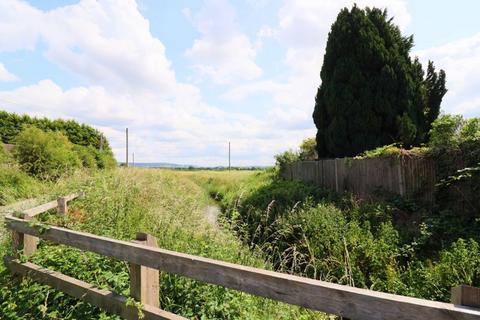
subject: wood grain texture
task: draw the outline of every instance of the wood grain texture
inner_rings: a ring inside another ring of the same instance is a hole
[[[36,252],[38,246],[39,240],[39,238],[34,236],[28,235],[27,234],[23,236],[23,254],[28,257],[32,255]],[[25,216],[25,220],[29,221],[29,220],[33,219],[29,216]]]
[[[37,215],[47,211],[51,209],[57,208],[58,202],[57,204],[57,200],[55,200],[26,210],[23,211],[23,215],[33,217]]]
[[[58,207],[60,199],[64,199],[66,207],[67,202],[72,200],[76,198],[84,196],[84,192],[76,192],[78,193],[73,193],[69,195],[65,196],[53,201],[25,210],[22,212],[24,216],[28,216],[33,217],[37,215],[47,211]]]
[[[138,314],[138,309],[132,306],[127,306],[127,298],[108,290],[96,288],[92,285],[57,272],[43,268],[32,263],[23,263],[11,257],[5,257],[4,262],[11,272],[18,275],[28,276],[37,281],[50,286],[71,296],[85,301],[103,309],[110,313],[118,315],[126,319],[130,319],[134,320],[139,319]],[[142,319],[160,320],[158,319],[175,320],[187,319],[182,317],[145,304],[141,309],[145,317]]]
[[[57,210],[59,214],[64,214],[68,213],[68,200],[65,198],[67,197],[59,197],[57,200]]]
[[[480,308],[480,288],[465,285],[461,285],[456,287],[452,288],[451,293],[451,302],[456,305],[466,306]]]
[[[36,229],[29,226],[27,222],[17,218],[6,217],[7,229],[36,236],[59,243],[108,256],[175,274],[241,291],[308,308],[359,320],[402,319],[408,320],[419,319],[433,319],[440,320],[463,319],[467,320],[480,319],[480,310],[471,308],[454,306],[453,304],[437,302],[395,295],[341,285],[229,263],[137,244],[56,227],[52,227],[40,235]]]
[[[159,293],[160,289],[159,284],[159,270],[154,269],[132,263],[130,263],[130,296],[144,304],[159,308],[160,304],[159,302],[160,298]],[[151,247],[158,247],[156,238],[151,235],[143,233],[138,233],[134,242],[135,243],[142,244]]]

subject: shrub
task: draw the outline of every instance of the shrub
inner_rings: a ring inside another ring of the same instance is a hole
[[[0,141],[0,163],[2,163],[6,162],[9,158],[9,156],[4,148],[3,142],[2,144]]]
[[[15,157],[23,170],[30,174],[38,177],[42,179],[55,179],[61,176],[61,175],[81,166],[81,161],[78,155],[75,151],[73,145],[66,136],[59,132],[44,132],[38,128],[28,127],[21,132],[15,139],[16,147],[14,153]]]
[[[315,137],[304,139],[300,145],[300,147],[299,156],[300,160],[316,160],[318,156],[316,150],[316,142]]]
[[[465,121],[463,126],[460,131],[460,139],[463,141],[476,141],[480,140],[480,118],[473,118]]]
[[[61,120],[63,119],[52,120],[45,118],[36,118],[25,115],[18,115],[14,113],[9,113],[4,111],[0,111],[0,139],[5,143],[11,143],[20,132],[27,126],[33,126],[47,132],[52,131],[59,131],[64,133],[72,143],[84,146],[92,146],[96,148],[110,149],[107,139],[97,130],[90,126],[71,120]]]
[[[432,123],[432,128],[429,132],[429,146],[436,149],[441,148],[455,148],[459,146],[460,140],[459,134],[463,125],[464,121],[462,115],[442,115],[436,120]]]
[[[292,150],[287,150],[282,153],[275,155],[276,165],[277,165],[281,168],[288,164],[290,164],[294,162],[299,160],[299,156],[298,153]]]
[[[100,150],[94,149],[95,159],[97,163],[97,167],[101,169],[111,169],[117,166],[117,163],[111,150],[109,149]]]
[[[95,155],[96,155],[96,151],[92,146],[86,147],[78,145],[74,145],[73,148],[79,158],[81,162],[83,167],[92,169],[97,168],[97,161]]]

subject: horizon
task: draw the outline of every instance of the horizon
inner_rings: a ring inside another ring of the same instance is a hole
[[[340,9],[356,2],[359,7],[370,6],[386,8],[404,35],[414,34],[415,45],[411,54],[419,57],[425,70],[427,60],[433,60],[437,70],[445,69],[448,91],[442,104],[442,112],[460,114],[467,118],[480,116],[480,93],[476,89],[480,84],[480,36],[476,17],[480,3],[474,0],[442,3],[431,1],[375,0],[347,1],[234,1],[220,0],[160,2],[152,0],[98,1],[87,0],[27,1],[8,0],[0,3],[0,110],[41,117],[71,119],[93,126],[105,134],[119,163],[125,160],[125,128],[129,127],[130,153],[135,152],[136,163],[170,163],[209,167],[228,166],[228,141],[232,146],[232,167],[274,165],[274,155],[289,149],[296,149],[302,140],[316,134],[312,113],[328,32]]]

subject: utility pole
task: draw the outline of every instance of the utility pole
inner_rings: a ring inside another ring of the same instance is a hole
[[[228,152],[229,158],[228,162],[229,164],[228,167],[230,172],[231,168],[231,144],[229,141],[228,146]]]
[[[132,156],[132,167],[135,167],[135,154],[133,151]]]
[[[125,163],[127,168],[128,166],[128,154],[129,156],[128,149],[128,128],[126,128],[126,161]]]

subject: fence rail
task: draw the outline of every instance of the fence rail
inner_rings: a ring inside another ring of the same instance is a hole
[[[53,226],[47,228],[31,226],[27,220],[9,216],[5,218],[7,228],[21,236],[32,236],[108,256],[140,266],[188,277],[197,280],[226,287],[259,296],[353,319],[435,319],[439,320],[462,319],[468,320],[480,319],[480,310],[473,308],[373,291],[275,272],[215,260],[171,251],[150,246],[149,242],[140,243],[124,241]],[[30,269],[37,275],[36,279],[47,283],[74,296],[79,297],[75,292],[84,290],[88,284],[76,282],[77,286],[84,289],[72,289],[76,280],[31,264],[22,263],[7,257],[7,264],[13,272],[27,273]],[[122,299],[112,294],[95,292],[90,295],[106,297],[111,296],[111,304],[106,303],[106,310],[134,320],[136,316],[128,312]],[[174,315],[166,313],[160,315],[150,312],[145,319],[180,319],[178,318],[167,318]],[[455,290],[457,296],[466,290]],[[471,306],[471,300],[458,298],[454,301],[468,300]],[[158,313],[162,310],[149,306]],[[478,295],[478,289],[474,288],[474,293]]]

